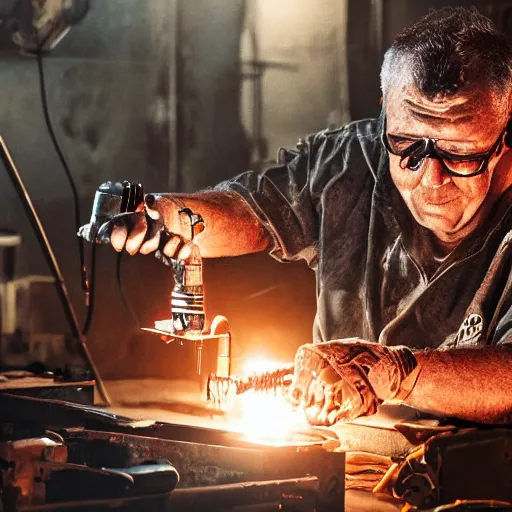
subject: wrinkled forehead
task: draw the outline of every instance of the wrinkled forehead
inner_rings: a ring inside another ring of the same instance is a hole
[[[479,141],[495,137],[503,128],[509,118],[509,93],[497,94],[488,87],[475,85],[464,89],[454,95],[439,95],[433,98],[429,98],[422,94],[414,84],[408,83],[401,83],[389,89],[385,97],[385,107],[388,133],[435,138],[456,141]]]

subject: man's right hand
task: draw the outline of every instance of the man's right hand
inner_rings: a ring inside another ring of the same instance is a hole
[[[168,258],[176,258],[184,241],[180,226],[179,210],[183,207],[169,195],[146,194],[143,202],[135,212],[125,213],[116,216],[100,227],[97,237],[102,243],[110,243],[117,252],[125,250],[132,255],[137,253],[146,254],[154,253],[157,255],[162,254]]]

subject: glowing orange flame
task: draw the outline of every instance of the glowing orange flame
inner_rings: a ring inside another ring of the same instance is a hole
[[[230,429],[242,433],[246,439],[256,443],[273,444],[284,444],[290,439],[294,432],[307,431],[309,427],[302,411],[294,408],[288,403],[284,396],[285,390],[278,389],[275,391],[249,391],[236,397],[233,412],[233,418],[230,422]],[[252,359],[245,365],[242,377],[261,372],[272,371],[289,366],[289,364],[282,364],[262,359]]]

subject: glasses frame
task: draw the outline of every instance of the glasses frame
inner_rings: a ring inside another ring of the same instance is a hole
[[[502,131],[496,141],[488,151],[469,155],[456,155],[438,148],[436,144],[439,139],[435,139],[424,137],[418,139],[402,152],[395,152],[390,145],[387,132],[387,125],[385,121],[381,137],[382,143],[389,153],[401,157],[400,166],[404,169],[406,168],[414,172],[418,171],[421,165],[426,158],[433,158],[440,162],[443,169],[448,175],[465,178],[473,177],[482,174],[487,168],[489,161],[494,154],[498,154],[501,150],[503,138],[506,131],[506,126]],[[481,160],[480,166],[477,171],[467,174],[462,174],[452,170],[445,164],[444,158],[454,161],[458,161]],[[403,159],[410,157],[418,159],[418,163],[413,168],[408,165],[402,167]]]

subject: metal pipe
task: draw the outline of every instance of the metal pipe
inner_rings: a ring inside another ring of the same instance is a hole
[[[218,343],[217,364],[216,375],[223,377],[229,377],[231,373],[231,332],[227,318],[221,315],[217,315],[213,320],[211,326],[211,335],[218,335],[219,337]]]
[[[63,276],[42,224],[23,181],[15,165],[4,140],[0,136],[0,157],[11,180],[31,224],[46,261],[54,278],[55,287],[57,292],[67,320],[73,336],[78,340],[84,357],[90,367],[97,384],[100,395],[105,404],[110,406],[111,402],[97,369],[93,361],[87,346],[85,336],[82,335],[76,315],[71,302]]]

